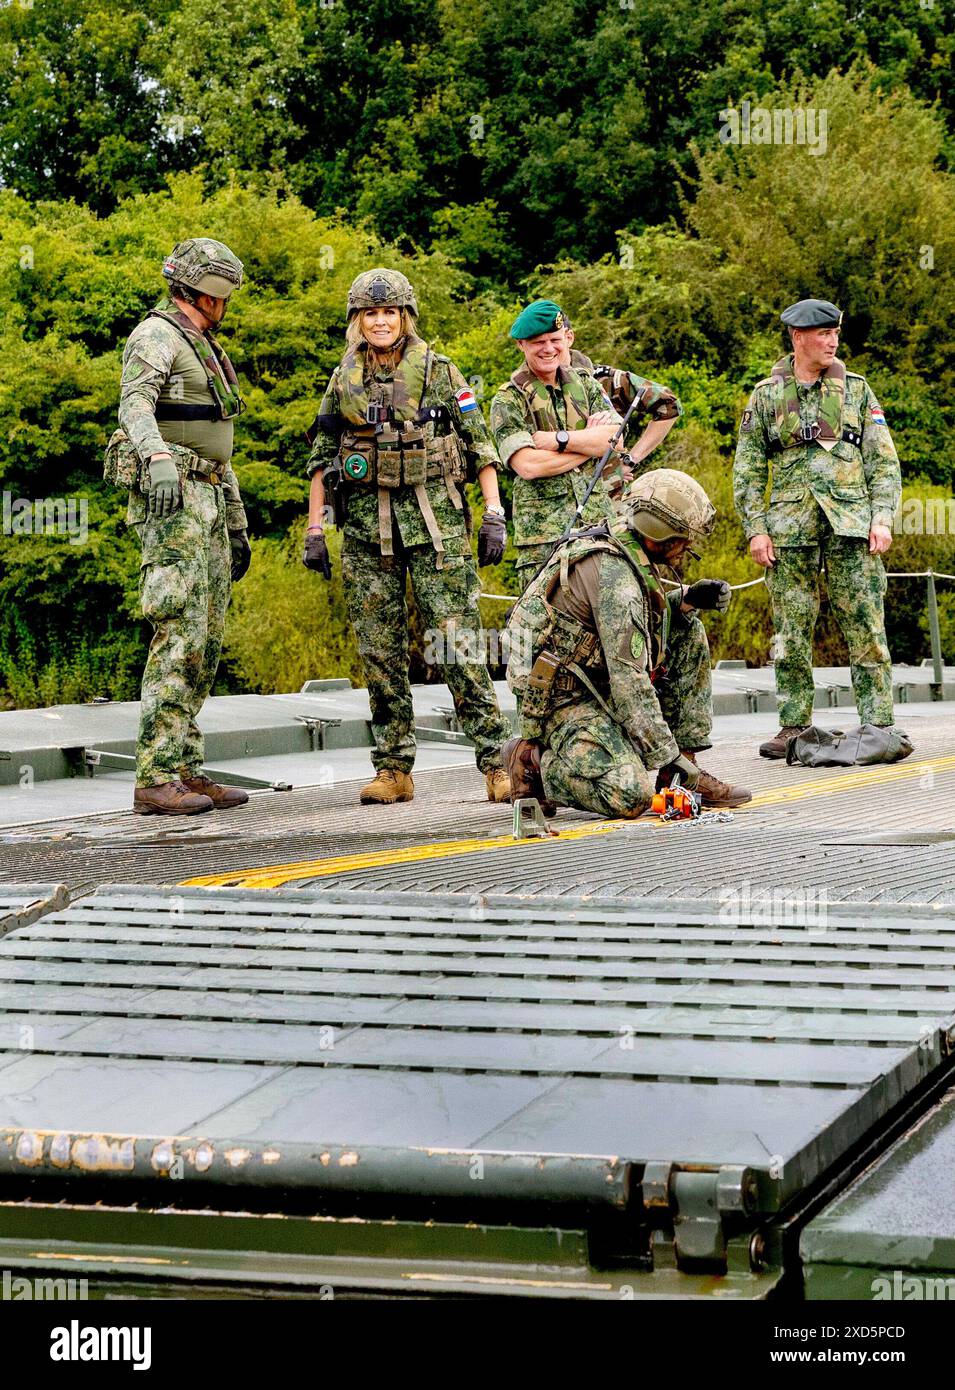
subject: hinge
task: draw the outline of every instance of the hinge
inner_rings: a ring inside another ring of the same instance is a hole
[[[706,1268],[725,1273],[727,1265],[727,1242],[751,1223],[757,1211],[758,1192],[755,1172],[746,1166],[727,1165],[716,1169],[688,1169],[667,1162],[650,1162],[645,1165],[641,1186],[642,1199],[647,1223],[650,1229],[650,1250],[655,1268]]]

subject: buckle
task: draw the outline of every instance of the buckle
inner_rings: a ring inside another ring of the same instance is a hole
[[[366,423],[372,425],[381,425],[387,423],[391,417],[391,408],[386,405],[371,403],[366,408]]]
[[[811,425],[801,424],[800,429],[800,437],[805,442],[812,442],[817,438],[820,432],[820,426],[818,422],[813,422]]]

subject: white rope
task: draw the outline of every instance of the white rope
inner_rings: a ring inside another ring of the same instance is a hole
[[[944,579],[955,580],[955,575],[932,571],[925,571],[921,572],[887,572],[887,577],[931,577]]]
[[[920,572],[886,572],[888,578],[905,577],[917,577],[922,578],[933,577],[939,579],[955,580],[955,575],[932,571],[922,571]],[[518,601],[518,596],[496,594],[481,592],[478,597],[513,604]],[[731,591],[735,592],[765,583],[765,576],[761,575],[755,579],[730,586]],[[663,579],[662,583],[672,588],[681,587],[677,582]]]

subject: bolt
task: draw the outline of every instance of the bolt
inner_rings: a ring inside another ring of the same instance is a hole
[[[767,1250],[765,1238],[759,1231],[752,1236],[749,1249],[749,1254],[751,1269],[756,1273],[762,1272],[766,1267],[766,1256]]]

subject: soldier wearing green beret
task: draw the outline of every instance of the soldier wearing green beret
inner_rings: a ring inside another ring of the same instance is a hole
[[[812,642],[819,606],[819,571],[825,567],[829,599],[848,647],[853,689],[861,722],[890,727],[893,722],[891,665],[884,624],[885,572],[881,556],[892,543],[892,523],[901,493],[900,465],[881,407],[864,377],[848,371],[837,355],[842,314],[828,301],[807,298],[789,307],[781,315],[794,351],[778,360],[768,377],[756,384],[742,417],[734,466],[734,499],[755,561],[765,568],[776,633],[776,679],[781,729],[759,748],[765,758],[784,758],[789,739],[811,724],[813,703]]]
[[[342,569],[347,601],[368,683],[376,776],[359,794],[363,804],[389,804],[413,799],[414,721],[409,675],[408,615],[405,594],[408,575],[424,625],[434,633],[444,654],[440,664],[461,724],[474,743],[489,801],[509,801],[510,787],[499,750],[510,729],[499,708],[483,655],[478,580],[470,546],[470,512],[464,484],[476,477],[484,498],[484,517],[478,538],[479,564],[499,563],[507,539],[497,480],[498,459],[475,396],[456,366],[416,334],[418,307],[412,286],[402,273],[377,267],[358,276],[349,289],[345,353],[332,375],[311,434],[309,523],[303,563],[328,579],[332,576],[324,532],[326,490],[333,486],[337,521],[343,526]]]
[[[217,673],[232,583],[246,574],[251,558],[246,517],[231,461],[234,421],[243,408],[235,371],[213,332],[221,325],[232,293],[243,283],[243,265],[225,244],[202,236],[178,243],[162,266],[169,293],[130,334],[124,351],[118,429],[108,444],[104,473],[108,481],[130,489],[127,519],[141,542],[140,597],[143,611],[154,629],[143,677],[133,810],[138,813],[180,815],[236,807],[248,801],[246,792],[212,782],[203,773],[203,737],[196,720]]]
[[[630,463],[608,484],[615,495],[624,482],[645,471],[646,461],[663,440],[683,412],[679,399],[671,389],[625,369],[596,364],[586,355],[575,347],[575,332],[565,313],[564,318],[566,349],[561,364],[592,376],[601,385],[613,407],[621,417],[625,416],[635,398],[640,399],[628,422],[624,443],[628,450]]]
[[[537,300],[526,307],[511,326],[510,334],[524,354],[524,363],[495,395],[491,407],[491,432],[503,463],[514,471],[513,518],[518,581],[524,589],[566,528],[584,494],[589,480],[588,462],[603,455],[621,419],[595,377],[562,363],[567,350],[563,311],[553,301]],[[591,495],[581,519],[582,527],[612,518],[610,496],[603,478]]]

